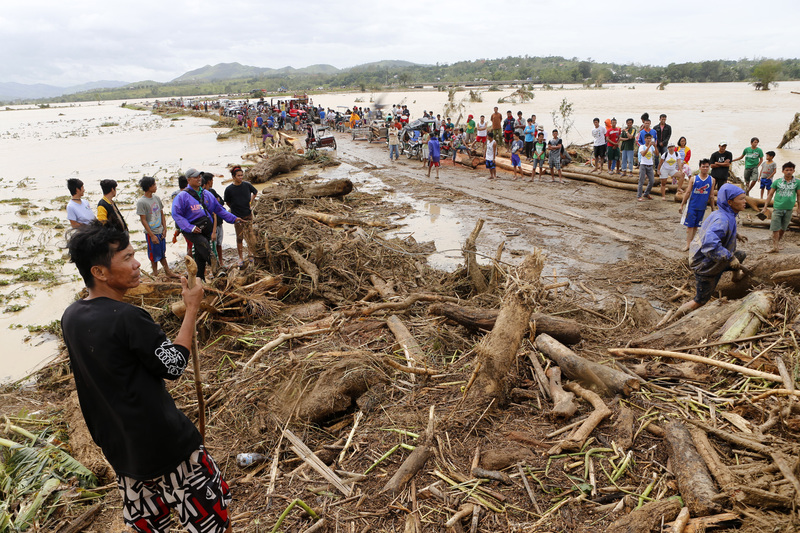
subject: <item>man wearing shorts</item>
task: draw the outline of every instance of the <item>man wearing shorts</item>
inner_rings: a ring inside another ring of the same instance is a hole
[[[157,276],[159,263],[161,263],[167,276],[171,278],[180,278],[170,268],[166,256],[166,237],[167,231],[165,217],[161,200],[155,194],[157,187],[155,179],[149,176],[144,176],[140,181],[140,186],[144,192],[144,196],[137,201],[136,212],[140,219],[146,235],[147,249],[147,254],[151,264],[153,277]]]
[[[611,124],[606,133],[607,148],[606,157],[609,172],[613,172],[616,170],[616,174],[620,174],[620,169],[619,167],[621,154],[620,147],[621,128],[617,127],[617,122],[616,118],[611,118]]]
[[[514,136],[515,120],[512,114],[512,110],[508,110],[506,119],[503,122],[503,139],[506,146],[510,148]]]
[[[538,132],[537,138],[533,145],[532,154],[532,161],[531,182],[535,181],[537,165],[539,168],[540,182],[543,178],[544,170],[544,164],[547,157],[547,144],[545,140],[543,132]]]
[[[523,147],[523,144],[519,132],[515,131],[514,134],[514,139],[511,144],[511,162],[514,175],[513,179],[516,181],[518,179],[517,174],[519,171],[519,177],[524,177],[521,167],[520,153]]]
[[[487,140],[488,123],[485,122],[485,116],[481,115],[478,123],[476,126],[477,137],[476,138],[476,142],[480,142],[486,144]]]
[[[763,162],[764,158],[764,152],[758,147],[759,141],[758,137],[752,137],[750,146],[744,149],[741,156],[732,160],[733,163],[744,158],[745,166],[743,177],[746,187],[747,195],[755,185],[758,180],[759,168]]]
[[[491,126],[491,131],[494,135],[494,138],[496,142],[501,138],[502,130],[502,124],[503,118],[499,111],[498,107],[494,107],[494,113],[490,116]]]
[[[485,165],[490,173],[489,179],[491,180],[496,179],[496,166],[497,144],[494,133],[489,131],[485,154]]]
[[[593,138],[593,154],[595,162],[592,172],[602,171],[606,154],[606,128],[600,125],[600,118],[594,118],[593,120],[594,128],[590,131]]]
[[[186,309],[178,334],[172,343],[147,311],[122,301],[126,291],[140,285],[140,268],[127,234],[112,226],[97,222],[75,229],[68,237],[69,253],[88,289],[88,296],[71,304],[63,314],[61,322],[63,336],[69,355],[81,409],[90,433],[115,471],[125,524],[139,532],[167,533],[172,525],[171,509],[175,509],[184,528],[193,533],[220,533],[230,530],[228,507],[231,498],[228,487],[214,461],[202,445],[202,437],[191,421],[177,408],[164,383],[164,379],[178,380],[188,363],[197,314],[203,297],[202,283],[188,289],[186,278],[181,279],[183,301]]]
[[[800,206],[796,201],[797,191],[800,187],[800,181],[794,177],[795,165],[791,161],[782,165],[783,177],[773,181],[764,206],[761,212],[765,213],[774,195],[774,205],[771,220],[770,229],[773,233],[773,247],[769,253],[776,253],[780,251],[779,243],[791,221],[793,208],[797,205],[797,213],[800,217]]]
[[[732,159],[733,159],[731,152],[727,151],[727,142],[722,140],[719,144],[719,149],[710,155],[709,159],[711,163],[711,175],[714,177],[717,189],[727,182]]]
[[[224,201],[229,207],[231,212],[242,220],[234,224],[236,237],[236,243],[239,260],[239,267],[243,266],[243,240],[247,241],[250,256],[253,257],[256,238],[252,229],[253,216],[250,205],[259,192],[251,183],[243,181],[243,169],[239,166],[234,166],[230,171],[234,182],[224,190]]]
[[[706,206],[710,205],[713,211],[714,207],[714,203],[712,202],[714,186],[714,180],[709,175],[710,166],[708,159],[704,159],[699,162],[700,167],[698,175],[690,177],[688,181],[688,190],[683,196],[679,211],[682,215],[681,223],[687,228],[687,237],[686,246],[683,251],[688,251],[698,227],[700,227],[705,214]]]
[[[548,141],[547,149],[548,151],[548,159],[551,176],[551,182],[555,182],[555,169],[558,169],[559,182],[563,184],[564,183],[561,169],[561,154],[563,147],[563,142],[558,136],[558,130],[554,129],[552,133],[553,138]]]
[[[435,135],[431,135],[428,145],[429,156],[427,176],[429,179],[431,172],[432,167],[436,167],[436,179],[439,179],[439,173],[441,149],[438,137]]]

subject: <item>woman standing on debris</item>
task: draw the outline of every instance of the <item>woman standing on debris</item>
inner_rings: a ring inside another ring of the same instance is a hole
[[[690,257],[689,266],[694,272],[696,283],[696,294],[693,300],[685,303],[673,313],[668,313],[659,323],[657,327],[697,309],[709,301],[723,273],[727,271],[734,271],[733,278],[737,282],[743,275],[741,263],[746,257],[745,251],[736,251],[737,239],[745,243],[747,238],[737,234],[736,216],[746,208],[746,194],[739,186],[725,183],[719,190],[717,200],[717,208],[703,224],[690,246]]]

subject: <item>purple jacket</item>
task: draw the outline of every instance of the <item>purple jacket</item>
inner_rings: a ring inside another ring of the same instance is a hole
[[[214,213],[219,217],[230,223],[234,223],[237,217],[222,207],[210,192],[206,191],[202,191],[202,198],[206,208],[205,211],[194,195],[186,191],[188,190],[182,190],[174,199],[172,205],[172,217],[181,231],[191,233],[195,227],[193,222],[204,216],[211,218],[211,214]]]

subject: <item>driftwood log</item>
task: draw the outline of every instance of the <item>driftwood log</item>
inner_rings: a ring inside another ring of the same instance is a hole
[[[533,253],[526,257],[521,265],[515,269],[514,275],[509,277],[509,281],[494,328],[481,341],[476,350],[479,366],[474,384],[470,390],[471,396],[496,399],[503,403],[507,400],[508,388],[506,378],[516,359],[516,355],[524,335],[528,329],[528,321],[535,303],[534,299],[541,286],[540,277],[544,259],[539,249],[535,249]]]
[[[549,387],[550,395],[553,399],[554,406],[552,412],[556,417],[567,418],[571,418],[576,412],[578,407],[574,399],[575,395],[564,390],[561,383],[561,371],[557,366],[547,369],[546,374],[549,379]]]
[[[665,427],[665,440],[672,470],[676,478],[679,491],[685,503],[689,508],[693,516],[705,516],[721,512],[722,507],[714,500],[719,494],[704,461],[695,447],[689,430],[681,423],[676,421],[669,424]]]
[[[677,321],[650,334],[632,341],[630,346],[662,346],[666,348],[696,343],[709,337],[724,324],[727,319],[734,313],[739,306],[739,302],[730,302],[722,300],[716,300],[705,305]]]
[[[280,201],[292,199],[296,199],[300,200],[305,199],[327,197],[340,197],[349,194],[353,189],[353,184],[351,180],[347,179],[338,179],[328,181],[301,185],[296,183],[286,186],[264,188],[258,198],[264,198],[275,201]]]
[[[428,313],[435,316],[442,316],[454,321],[470,330],[484,330],[488,331],[493,328],[500,310],[463,306],[451,303],[433,304],[428,309]],[[565,344],[578,344],[581,340],[581,326],[573,320],[550,316],[540,313],[533,313],[528,320],[535,326],[536,335],[544,333]]]
[[[559,366],[566,377],[573,380],[577,380],[606,392],[628,396],[634,391],[639,389],[639,382],[636,378],[607,366],[589,361],[581,357],[549,335],[543,334],[537,337],[535,343],[536,348],[553,360]]]
[[[288,173],[308,161],[300,155],[280,153],[261,161],[251,168],[246,171],[245,179],[253,183],[263,183],[268,181],[278,174]]]
[[[667,499],[649,503],[621,518],[612,523],[605,531],[605,533],[643,533],[657,530],[663,522],[667,522],[671,521],[677,517],[680,511],[681,505],[677,498]]]
[[[381,491],[395,495],[400,492],[409,481],[423,468],[425,464],[435,453],[435,420],[434,405],[429,408],[429,416],[428,425],[424,434],[420,439],[419,443],[386,484]]]
[[[488,283],[484,275],[477,262],[476,255],[477,251],[476,242],[479,235],[485,222],[483,219],[478,219],[474,228],[465,242],[463,250],[463,254],[469,278],[476,293],[482,293],[487,291],[488,287]]]
[[[800,264],[800,254],[765,254],[752,259],[748,258],[743,265],[749,269],[743,279],[737,282],[732,281],[730,274],[725,274],[718,285],[717,290],[721,295],[731,298],[736,298],[744,296],[753,288],[762,285],[771,286],[782,284],[796,290],[800,290],[800,275],[797,271]]]

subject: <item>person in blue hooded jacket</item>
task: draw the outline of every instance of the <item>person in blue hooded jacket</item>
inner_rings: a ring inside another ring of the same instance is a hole
[[[216,239],[216,228],[214,222],[213,214],[222,219],[232,224],[243,221],[222,207],[211,192],[201,189],[201,172],[191,167],[184,173],[189,185],[179,193],[173,201],[171,214],[177,225],[186,239],[193,244],[199,277],[205,281],[205,267],[211,260],[211,254],[210,239]]]
[[[746,257],[745,251],[736,251],[737,239],[746,243],[746,238],[737,234],[737,214],[746,208],[746,193],[738,186],[731,184],[724,184],[719,190],[717,197],[717,209],[704,221],[700,230],[691,243],[689,253],[689,266],[693,270],[696,281],[696,294],[693,299],[685,303],[673,314],[669,314],[660,322],[659,326],[672,319],[676,319],[697,309],[709,301],[723,273],[727,271],[734,271],[734,280],[742,279],[743,273],[741,263]]]

